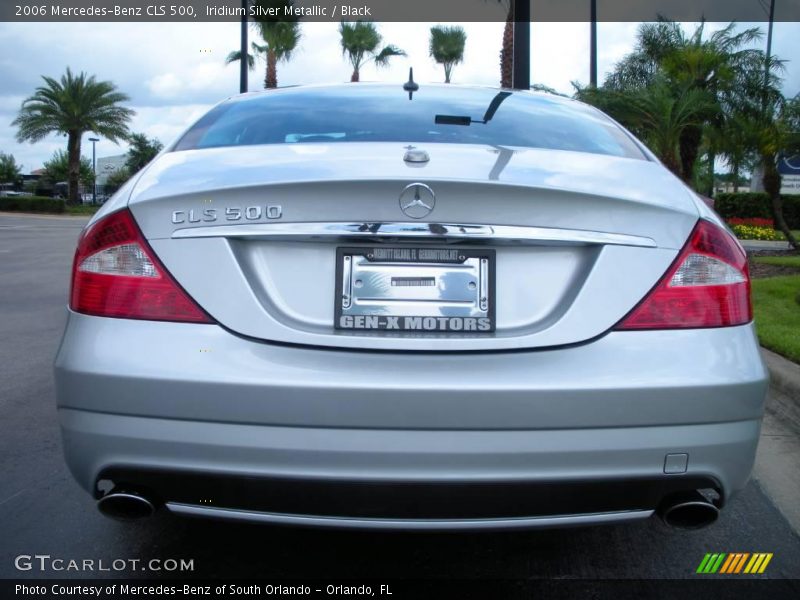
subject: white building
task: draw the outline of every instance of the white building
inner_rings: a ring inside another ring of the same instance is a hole
[[[117,155],[97,158],[96,163],[96,182],[98,187],[105,185],[110,175],[119,170],[124,168],[127,157],[127,154]]]

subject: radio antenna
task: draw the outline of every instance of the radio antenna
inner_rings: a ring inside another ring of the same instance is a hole
[[[409,80],[403,85],[403,89],[408,92],[409,96],[409,100],[412,100],[413,93],[419,90],[419,85],[414,81],[413,76],[413,67],[409,67]]]

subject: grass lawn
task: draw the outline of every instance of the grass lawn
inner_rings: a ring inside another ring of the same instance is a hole
[[[752,281],[755,322],[760,343],[767,348],[792,360],[800,363],[800,304],[797,299],[800,294],[800,275],[756,279]],[[783,257],[759,257],[763,259]],[[785,257],[796,260],[800,257]]]
[[[790,256],[759,256],[753,258],[754,262],[765,264],[798,268],[800,269],[800,255],[794,255]]]
[[[791,230],[792,233],[795,238],[796,239],[800,239],[800,230]],[[776,233],[780,240],[784,240],[786,238],[785,237],[782,232],[776,230]]]
[[[81,205],[71,206],[66,206],[65,214],[72,215],[92,215],[99,210],[100,206],[85,205]]]

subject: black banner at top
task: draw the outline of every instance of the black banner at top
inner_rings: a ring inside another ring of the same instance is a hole
[[[236,0],[43,0],[1,0],[0,5],[0,22],[187,22],[236,21],[241,19],[243,12],[250,18],[286,19],[292,17],[308,21],[330,22],[364,20],[391,22],[476,22],[506,21],[509,4],[515,2],[529,2],[532,22],[584,22],[590,20],[592,0],[506,0],[502,2],[490,0],[305,0],[261,2],[261,8]],[[632,22],[655,21],[661,16],[674,21],[747,22],[767,21],[769,17],[770,2],[774,1],[774,21],[800,22],[800,0],[594,0],[599,22]]]

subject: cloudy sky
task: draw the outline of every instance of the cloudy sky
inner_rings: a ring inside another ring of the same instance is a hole
[[[136,112],[131,129],[167,143],[216,102],[238,92],[238,66],[224,66],[224,57],[239,44],[239,23],[0,23],[0,142],[0,151],[13,154],[26,173],[41,167],[55,150],[66,148],[65,138],[54,136],[36,144],[17,144],[11,124],[22,102],[41,82],[40,75],[59,77],[67,66],[94,74],[100,79],[110,80],[131,97],[130,105]],[[588,82],[588,23],[534,23],[532,27],[532,80],[565,93],[572,93],[571,81]],[[350,69],[340,51],[336,23],[304,23],[301,45],[290,63],[279,65],[279,85],[287,85],[349,81]],[[362,73],[362,80],[405,82],[409,65],[414,67],[417,82],[443,81],[443,71],[427,56],[427,33],[430,23],[380,23],[385,42],[401,46],[409,55],[394,60],[388,69],[378,70],[368,65]],[[503,23],[468,23],[464,25],[468,35],[464,64],[455,68],[453,82],[495,85],[499,82],[499,54]],[[631,49],[637,27],[636,23],[602,23],[598,24],[599,78]],[[773,51],[783,58],[800,57],[800,26],[796,23],[776,23]],[[790,96],[800,92],[800,58],[787,64],[785,93]],[[103,140],[97,144],[98,156],[121,154],[128,149]],[[265,66],[262,61],[250,75],[250,90],[262,89]],[[91,157],[91,144],[87,142],[84,136],[83,154]]]

